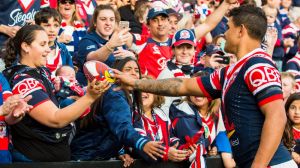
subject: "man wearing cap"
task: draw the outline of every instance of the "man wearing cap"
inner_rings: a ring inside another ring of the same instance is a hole
[[[204,71],[205,71],[209,73],[212,73],[214,70],[219,68],[223,66],[218,62],[223,60],[222,59],[222,58],[215,56],[224,56],[225,54],[221,49],[220,47],[212,44],[208,44],[210,45],[206,45],[206,49],[204,55],[202,56],[204,60],[204,66],[199,70]]]
[[[172,55],[171,42],[172,36],[169,35],[169,25],[168,14],[166,10],[158,7],[156,7],[149,10],[147,17],[147,25],[150,30],[150,36],[133,35],[132,38],[127,41],[127,46],[138,54],[138,61],[141,68],[142,73],[144,74],[146,73],[156,78],[159,74],[166,66],[166,62],[170,59]],[[218,23],[226,12],[230,5],[236,2],[236,0],[225,0],[215,12],[210,15],[204,23],[198,26],[192,30],[195,34],[196,40],[198,40],[214,28]]]
[[[170,9],[167,9],[167,11],[169,18],[170,31],[169,32],[170,35],[174,35],[178,28],[177,23],[178,25],[178,23],[181,19],[183,17],[182,14],[178,13],[174,10],[172,8],[168,8]]]
[[[222,110],[224,122],[230,142],[232,147],[233,155],[238,167],[249,168],[297,168],[296,164],[292,159],[288,151],[281,141],[287,119],[284,107],[280,75],[270,56],[260,48],[262,40],[267,30],[267,19],[262,9],[254,6],[245,5],[231,10],[229,16],[228,29],[225,34],[226,40],[225,51],[236,55],[238,59],[237,63],[215,71],[208,76],[192,78],[178,78],[159,80],[142,80],[134,79],[129,76],[118,71],[114,71],[116,77],[125,85],[130,86],[137,90],[168,96],[181,96],[185,95],[196,96],[205,96],[211,99],[221,98],[222,102]]]

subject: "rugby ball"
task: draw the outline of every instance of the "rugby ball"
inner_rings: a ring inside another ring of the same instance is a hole
[[[91,82],[95,79],[102,81],[106,79],[108,82],[113,83],[115,82],[115,78],[112,77],[113,71],[105,64],[99,61],[93,60],[86,62],[83,67],[83,71],[85,75],[85,76],[89,82]]]

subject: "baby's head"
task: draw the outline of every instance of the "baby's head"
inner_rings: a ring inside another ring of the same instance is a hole
[[[268,26],[269,25],[275,23],[277,15],[277,9],[269,6],[267,5],[263,6],[262,8],[266,15],[267,19]]]
[[[71,67],[67,65],[64,65],[57,69],[56,74],[56,76],[65,78],[71,81],[76,81],[75,70]]]

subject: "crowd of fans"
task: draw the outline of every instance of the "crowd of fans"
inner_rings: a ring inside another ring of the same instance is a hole
[[[221,105],[223,101],[219,98],[212,100],[208,97],[186,96],[168,97],[140,91],[118,80],[114,84],[106,80],[88,82],[84,74],[83,67],[84,63],[91,60],[101,61],[110,67],[130,76],[135,79],[158,79],[203,77],[229,66],[240,63],[238,57],[225,49],[226,41],[226,31],[232,26],[228,24],[231,11],[242,6],[252,6],[261,8],[267,19],[267,29],[260,46],[271,57],[281,75],[270,73],[266,75],[267,80],[274,78],[281,82],[282,92],[285,106],[287,121],[282,140],[295,162],[300,166],[300,39],[300,0],[268,0],[264,1],[244,0],[223,0],[203,0],[191,1],[169,0],[152,1],[148,0],[43,0],[22,1],[8,0],[0,3],[0,47],[2,70],[0,77],[0,105],[0,163],[46,161],[79,161],[121,159],[126,167],[130,166],[136,157],[150,162],[167,161],[180,162],[188,159],[193,167],[198,163],[205,164],[203,157],[221,155],[225,167],[235,167],[236,163],[233,156],[238,155],[230,149],[236,142],[229,140],[234,131],[228,123]],[[252,81],[254,85],[263,81]]]

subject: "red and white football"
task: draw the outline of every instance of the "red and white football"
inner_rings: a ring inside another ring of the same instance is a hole
[[[93,60],[89,61],[88,61],[84,64],[83,69],[85,75],[88,80],[88,81],[92,82],[95,78],[98,80],[103,81],[101,80],[107,79],[107,81],[113,83],[115,82],[115,78],[114,78],[110,75],[113,73],[111,69],[105,64],[99,61]]]

